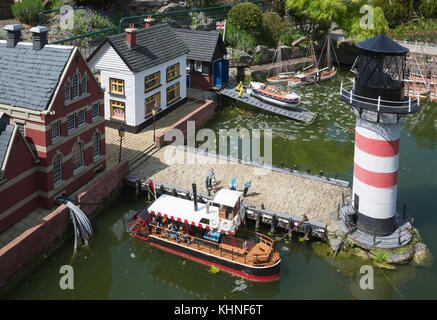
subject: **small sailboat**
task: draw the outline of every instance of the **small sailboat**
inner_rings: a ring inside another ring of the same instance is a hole
[[[430,94],[430,89],[428,83],[428,79],[421,70],[420,65],[415,55],[412,55],[409,60],[408,65],[408,75],[406,79],[404,79],[405,85],[405,95],[414,99],[427,100]],[[425,70],[426,68],[426,62],[425,64]]]
[[[294,107],[298,105],[300,101],[300,96],[295,93],[281,92],[277,87],[258,82],[251,82],[250,87],[246,90],[250,95],[262,100],[268,103],[280,106],[281,107]]]
[[[436,59],[434,56],[431,60],[430,76],[429,80],[430,92],[430,97],[429,97],[431,101],[437,102],[437,74]]]
[[[282,83],[286,84],[289,79],[291,79],[295,72],[293,72],[283,71],[287,68],[284,68],[283,62],[281,61],[282,57],[281,46],[281,41],[280,39],[279,44],[279,45],[275,52],[275,56],[273,60],[273,61],[276,60],[276,70],[277,74],[273,76],[268,76],[266,80],[267,80],[267,83],[278,84]]]
[[[298,72],[288,78],[288,86],[295,87],[293,86],[298,86],[306,84],[314,83],[319,71],[317,62],[313,43],[311,37],[308,48],[307,55],[311,60],[311,64],[303,68],[303,70]]]
[[[330,79],[334,77],[337,73],[337,69],[333,66],[332,61],[332,56],[331,49],[335,56],[335,52],[332,43],[328,34],[327,38],[323,47],[322,52],[317,63],[313,61],[312,65],[315,65],[315,67],[307,71],[300,72],[294,75],[293,80],[292,78],[287,84],[291,87],[317,82]],[[319,69],[320,61],[322,57],[326,49],[326,67]],[[315,52],[311,42],[310,44],[313,52]]]

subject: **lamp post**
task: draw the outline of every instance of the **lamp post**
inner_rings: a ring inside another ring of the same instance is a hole
[[[156,122],[156,121],[157,105],[155,104],[154,108],[152,110],[154,127],[153,136],[153,141],[154,143],[156,139],[155,138]]]
[[[119,129],[118,128],[118,133],[120,138],[120,142],[119,157],[118,163],[122,162],[121,161],[122,142],[122,140],[125,134],[125,130],[123,126],[121,125]]]

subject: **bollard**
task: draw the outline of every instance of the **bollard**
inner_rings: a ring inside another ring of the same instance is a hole
[[[293,170],[297,171],[295,170],[297,170],[297,165],[293,165]]]
[[[277,217],[276,215],[272,215],[271,225],[270,232],[273,233],[274,233],[277,223]]]
[[[307,168],[307,173],[310,174],[310,168]]]
[[[290,219],[287,227],[288,233],[289,234],[287,236],[288,240],[292,240],[292,225],[293,223],[291,219]]]
[[[319,172],[320,176],[323,176],[324,174],[323,170],[319,170],[321,171]]]
[[[281,168],[284,168],[284,162],[282,160],[280,163]]]
[[[263,209],[265,209],[265,207],[263,203],[261,205],[262,210]]]
[[[138,177],[135,184],[135,198],[138,199],[140,194],[140,180]]]
[[[255,215],[256,219],[255,228],[256,230],[259,229],[260,219],[260,214],[257,214]]]
[[[172,193],[174,197],[178,197],[178,195],[176,189],[177,188],[173,188]]]

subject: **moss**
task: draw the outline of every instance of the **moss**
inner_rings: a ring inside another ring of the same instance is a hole
[[[378,263],[381,263],[385,261],[391,253],[391,251],[380,249],[370,250],[371,258],[372,260]]]

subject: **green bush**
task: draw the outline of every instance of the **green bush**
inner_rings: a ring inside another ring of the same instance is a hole
[[[267,11],[263,17],[263,26],[264,32],[262,33],[265,40],[265,42],[270,42],[271,46],[275,46],[290,27],[286,21],[278,14],[272,11]]]
[[[106,28],[115,27],[113,23],[110,18],[101,11],[97,11],[93,9],[84,7],[83,9],[76,10],[72,13],[66,13],[62,15],[59,15],[51,21],[54,27],[57,27],[57,36],[59,39],[63,39],[88,33],[101,30]],[[69,19],[72,18],[74,24],[73,28],[67,30],[60,28],[60,22],[65,19]],[[74,45],[83,46],[88,40],[85,38],[81,38],[83,39],[73,40],[72,43]],[[108,35],[104,33],[100,35],[103,38]],[[73,18],[68,16],[73,13]],[[98,39],[92,39],[96,41]]]
[[[388,35],[393,38],[410,41],[429,42],[437,42],[437,19],[431,20],[432,19],[426,20],[422,19],[418,22],[412,22],[405,24],[399,26],[389,31]]]
[[[23,23],[31,25],[36,25],[39,20],[39,12],[43,11],[44,9],[42,0],[23,0],[22,2],[18,2],[13,4],[11,8],[12,8],[12,12],[14,17],[19,20]]]
[[[255,34],[261,31],[263,22],[263,16],[262,12],[255,4],[251,3],[241,3],[232,7],[228,14],[229,22],[239,30],[243,30],[250,33]]]
[[[389,24],[389,27],[393,28],[409,20],[413,12],[413,6],[414,0],[391,0],[391,2],[384,0],[373,0],[372,5],[380,7],[383,11],[385,17]]]
[[[257,36],[243,30],[239,30],[230,22],[226,22],[226,30],[225,39],[227,46],[237,49],[243,50],[245,51],[250,50],[254,48],[258,45],[260,41]]]

